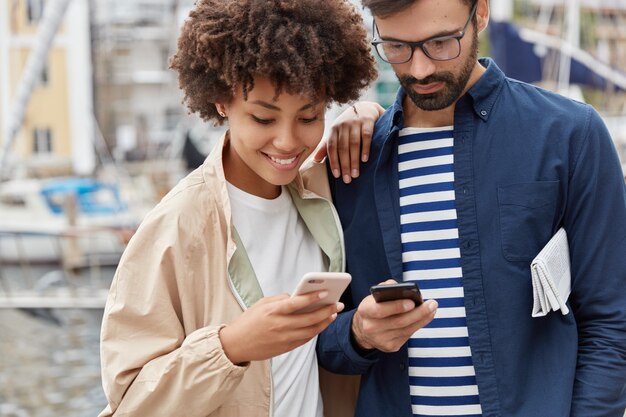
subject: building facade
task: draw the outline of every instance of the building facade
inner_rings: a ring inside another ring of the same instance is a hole
[[[0,128],[3,133],[2,144],[12,143],[8,149],[9,159],[13,165],[25,168],[33,175],[66,174],[90,174],[95,166],[93,130],[93,106],[89,25],[89,7],[87,1],[74,1],[65,9],[57,33],[46,34],[42,26],[51,24],[46,8],[54,5],[55,0],[0,0]],[[38,69],[31,86],[25,80],[27,69]],[[7,129],[15,120],[22,121],[14,135],[8,134]],[[49,43],[42,56],[35,56],[34,51]],[[22,91],[24,100],[18,100],[18,91]]]

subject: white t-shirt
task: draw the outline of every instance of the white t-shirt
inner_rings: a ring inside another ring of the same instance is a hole
[[[292,294],[304,273],[326,270],[321,250],[299,215],[287,189],[283,187],[279,197],[269,200],[245,192],[227,183],[231,203],[233,223],[241,239],[265,297],[286,292]],[[323,406],[319,388],[318,370],[315,349],[316,337],[304,345],[272,359],[272,367],[275,417],[323,417]]]

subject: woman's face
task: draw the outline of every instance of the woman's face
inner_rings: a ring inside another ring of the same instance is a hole
[[[323,134],[326,103],[322,101],[314,102],[306,95],[292,95],[284,92],[275,98],[275,86],[265,77],[255,77],[254,88],[248,92],[247,100],[244,99],[242,91],[238,90],[230,102],[216,105],[219,110],[227,116],[229,125],[230,141],[224,151],[224,169],[227,180],[237,187],[251,194],[270,199],[280,195],[280,186],[287,184],[294,180],[302,163],[313,151],[320,141]]]

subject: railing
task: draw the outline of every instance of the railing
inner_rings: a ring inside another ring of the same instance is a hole
[[[65,232],[60,234],[13,231],[0,231],[0,308],[103,308],[106,301],[108,290],[127,237],[116,229],[95,229]]]

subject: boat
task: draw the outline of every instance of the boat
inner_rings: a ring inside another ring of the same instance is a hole
[[[107,291],[122,253],[147,210],[136,207],[125,199],[118,184],[92,178],[67,177],[44,179],[16,179],[0,183],[0,286],[0,308],[103,308]]]
[[[70,264],[73,268],[96,263],[104,265],[116,264],[130,236],[139,224],[142,214],[134,212],[123,201],[118,187],[114,184],[88,178],[61,178],[59,179],[34,179],[16,180],[0,183],[0,265],[15,264]]]

